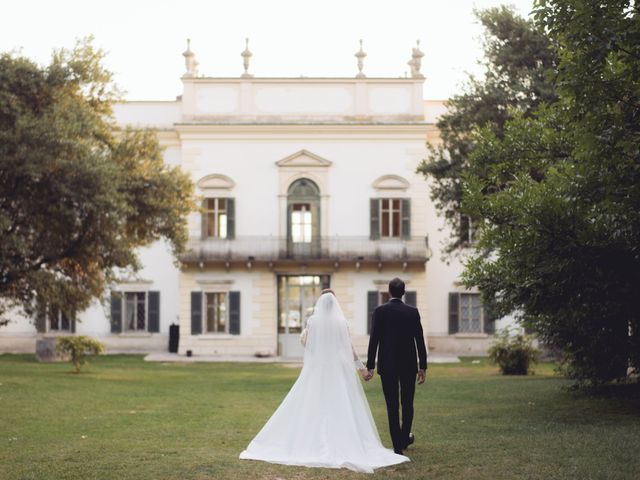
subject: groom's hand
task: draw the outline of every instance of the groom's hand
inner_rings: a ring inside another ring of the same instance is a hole
[[[426,374],[425,370],[421,369],[420,369],[417,374],[417,376],[418,384],[422,384],[425,382],[425,378]]]
[[[364,376],[365,381],[369,381],[373,376],[374,375],[374,371],[372,370],[366,370],[366,372]]]

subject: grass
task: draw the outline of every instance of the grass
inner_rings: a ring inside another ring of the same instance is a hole
[[[554,376],[551,364],[540,365],[533,377],[503,377],[483,359],[476,365],[469,360],[457,365],[432,365],[429,370],[427,383],[416,390],[415,444],[408,450],[412,463],[379,470],[373,476],[344,470],[308,469],[237,460],[240,452],[263,425],[297,377],[299,369],[291,366],[262,364],[169,364],[145,363],[140,356],[113,356],[96,358],[81,375],[71,374],[69,364],[39,364],[30,356],[0,355],[0,480],[38,479],[137,479],[356,479],[360,478],[473,480],[478,479],[637,479],[640,474],[640,401],[637,389],[610,392],[594,397],[568,392],[566,380]],[[364,386],[384,444],[390,446],[383,399],[378,377]]]

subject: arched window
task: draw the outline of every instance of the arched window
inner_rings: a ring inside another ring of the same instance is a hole
[[[301,178],[292,183],[288,189],[287,198],[287,239],[290,246],[289,253],[300,253],[311,254],[317,249],[313,247],[319,246],[320,236],[320,192],[318,186],[312,181],[306,178]],[[298,251],[302,248],[304,252]]]

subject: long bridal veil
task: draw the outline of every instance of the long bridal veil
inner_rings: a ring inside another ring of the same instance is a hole
[[[320,295],[309,321],[303,367],[298,378],[285,398],[261,430],[240,455],[240,459],[253,459],[276,463],[314,467],[344,468],[372,473],[375,468],[402,463],[410,459],[382,446],[364,391],[355,371],[353,350],[346,320],[335,296],[331,292]]]

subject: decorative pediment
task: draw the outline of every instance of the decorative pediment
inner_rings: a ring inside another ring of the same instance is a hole
[[[402,177],[397,175],[384,175],[375,180],[372,185],[377,190],[407,190],[410,185],[408,181]]]
[[[308,151],[303,149],[276,162],[279,167],[329,167],[332,163],[332,162]]]
[[[235,186],[235,182],[229,177],[225,175],[219,174],[212,174],[204,177],[197,182],[197,186],[202,190],[232,190]]]

